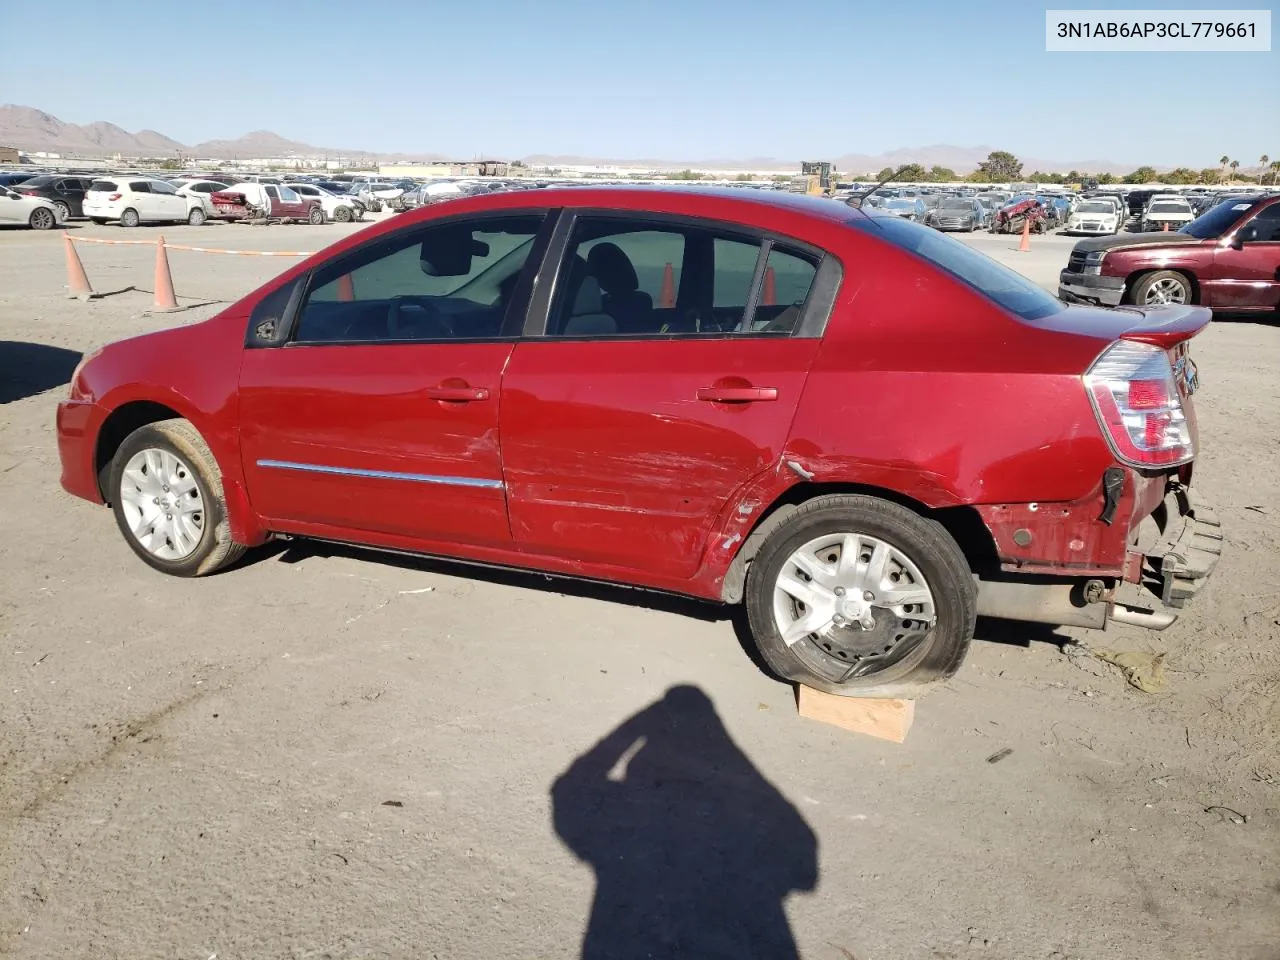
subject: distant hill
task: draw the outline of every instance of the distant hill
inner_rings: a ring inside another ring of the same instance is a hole
[[[253,131],[233,140],[211,140],[188,146],[151,129],[131,133],[111,123],[101,121],[85,125],[68,124],[41,110],[11,104],[0,106],[0,144],[25,150],[56,152],[68,157],[109,157],[117,153],[126,156],[169,157],[176,154],[223,159],[290,156],[329,156],[364,157],[383,161],[408,159],[426,161],[449,159],[435,153],[373,153],[357,149],[314,146],[285,138],[271,131]],[[855,177],[907,163],[918,163],[927,168],[938,165],[966,175],[995,148],[985,146],[963,147],[942,144],[900,149],[874,155],[851,153],[833,157],[815,157],[809,159],[830,159],[840,173]],[[529,165],[564,166],[598,165],[631,166],[666,171],[688,168],[735,170],[799,170],[800,158],[761,157],[706,159],[605,158],[574,155],[536,154],[523,159]],[[1037,170],[1049,173],[1084,172],[1122,175],[1134,171],[1142,162],[1126,164],[1104,159],[1056,160],[1020,156],[1025,175]],[[1238,176],[1256,175],[1257,169],[1241,166]],[[1169,170],[1167,166],[1156,166],[1156,170]],[[1212,160],[1202,165],[1217,166]]]
[[[150,129],[131,133],[111,123],[101,121],[85,125],[67,123],[48,113],[31,107],[7,104],[0,107],[0,144],[30,151],[44,151],[88,157],[108,157],[117,153],[126,156],[172,156],[178,153],[203,157],[230,158],[266,157],[290,155],[364,155],[363,151],[318,147],[286,139],[270,131],[255,131],[233,140],[214,140],[190,146]]]

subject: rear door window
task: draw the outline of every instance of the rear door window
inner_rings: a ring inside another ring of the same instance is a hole
[[[151,185],[145,181],[135,181],[129,183],[129,188],[135,193],[151,193]]]

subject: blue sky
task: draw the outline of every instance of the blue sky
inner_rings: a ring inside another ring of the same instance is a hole
[[[152,128],[189,144],[264,129],[316,145],[470,156],[546,153],[681,159],[771,157],[818,159],[933,144],[987,145],[1035,158],[1213,166],[1224,152],[1251,166],[1263,152],[1280,157],[1280,54],[1046,53],[1043,11],[1071,4],[997,0],[831,3],[566,0],[459,0],[455,3],[379,0],[195,4],[188,13],[172,3],[107,8],[87,0],[63,0],[47,46],[35,21],[0,34],[0,100],[37,107],[72,123],[109,120],[129,130]],[[1250,4],[1199,2],[1181,8],[1240,8]],[[1078,5],[1127,9],[1138,3]]]

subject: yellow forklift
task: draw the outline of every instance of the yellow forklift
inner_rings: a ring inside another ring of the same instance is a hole
[[[835,189],[835,181],[833,167],[830,162],[820,161],[806,161],[801,163],[801,176],[792,179],[792,192],[804,193],[810,195],[822,196],[829,195]]]

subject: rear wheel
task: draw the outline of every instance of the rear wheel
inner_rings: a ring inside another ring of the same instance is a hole
[[[1133,302],[1138,305],[1189,304],[1193,303],[1193,293],[1189,279],[1182,273],[1167,270],[1149,273],[1142,277],[1134,287]]]
[[[351,209],[346,206],[340,206],[335,209],[334,216],[335,221],[343,223],[350,222],[353,216]]]
[[[192,577],[210,573],[240,557],[245,548],[231,540],[220,471],[205,441],[187,420],[173,419],[145,425],[126,437],[112,461],[107,491],[120,532],[136,554],[151,567],[171,575]]]
[[[58,219],[63,222],[69,220],[72,214],[69,204],[63,201],[55,201],[54,204],[58,212]]]
[[[29,215],[29,224],[32,229],[37,230],[50,230],[56,225],[57,219],[55,212],[46,207],[38,207]]]
[[[765,661],[780,676],[833,694],[868,697],[915,696],[930,682],[952,676],[966,655],[975,624],[976,589],[964,554],[944,527],[901,506],[868,496],[838,495],[821,497],[802,505],[766,539],[748,570],[745,602],[752,635]]]
[[[123,227],[133,228],[138,226],[140,222],[140,217],[137,211],[133,207],[123,211],[120,218],[120,222]]]

